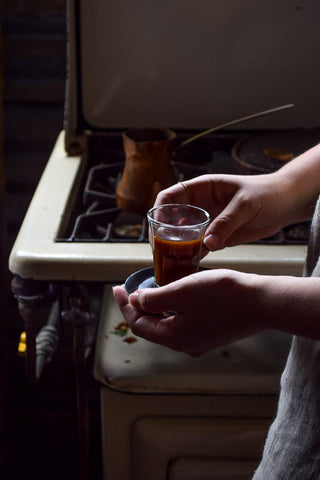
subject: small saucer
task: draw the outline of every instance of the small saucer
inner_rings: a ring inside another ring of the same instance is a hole
[[[148,288],[155,288],[155,283],[154,270],[151,266],[150,268],[143,269],[136,272],[127,278],[124,285],[128,295],[139,289]],[[200,266],[199,271],[204,271],[209,269]]]
[[[127,278],[124,285],[128,295],[139,289],[148,288],[155,288],[155,283],[154,270],[152,267],[137,271]]]

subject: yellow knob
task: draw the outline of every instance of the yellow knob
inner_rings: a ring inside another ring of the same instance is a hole
[[[21,356],[25,356],[26,354],[26,348],[27,350],[26,341],[26,333],[24,330],[20,335],[20,340],[18,346],[18,355]]]

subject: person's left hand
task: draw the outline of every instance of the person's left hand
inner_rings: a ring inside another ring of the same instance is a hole
[[[218,346],[232,342],[253,334],[266,327],[262,324],[262,317],[253,314],[254,303],[250,297],[257,289],[250,289],[254,275],[245,274],[230,270],[209,270],[190,275],[168,285],[153,289],[142,289],[128,296],[124,288],[119,286],[114,287],[114,297],[118,304],[123,316],[133,333],[148,340],[194,356],[199,356]],[[161,312],[176,312],[170,314]]]

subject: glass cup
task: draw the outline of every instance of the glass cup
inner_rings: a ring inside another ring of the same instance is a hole
[[[210,215],[204,210],[196,206],[180,204],[167,204],[154,207],[148,211],[147,216],[149,227],[149,239],[153,254],[155,278],[155,286],[162,286],[198,271],[201,254],[202,245],[205,231],[210,221]]]

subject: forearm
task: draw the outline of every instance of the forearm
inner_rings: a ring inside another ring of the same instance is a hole
[[[283,196],[286,198],[287,205],[286,214],[286,223],[293,223],[311,219],[316,201],[320,192],[320,143],[290,162],[273,174],[275,182],[282,191]]]
[[[316,339],[320,339],[320,278],[315,277],[305,278],[307,277],[269,276],[250,276],[248,277],[250,295],[252,300],[251,321],[260,323],[263,329],[273,329],[285,332],[290,334],[312,338]]]
[[[128,296],[122,287],[115,287],[114,296],[126,321],[134,334],[148,340],[194,356],[199,356],[218,346],[225,345],[266,330],[275,330],[309,338],[320,339],[320,278],[312,278],[277,276],[267,276],[244,273],[233,270],[213,269],[194,274],[157,289],[142,289]],[[161,312],[175,312],[171,317]]]

